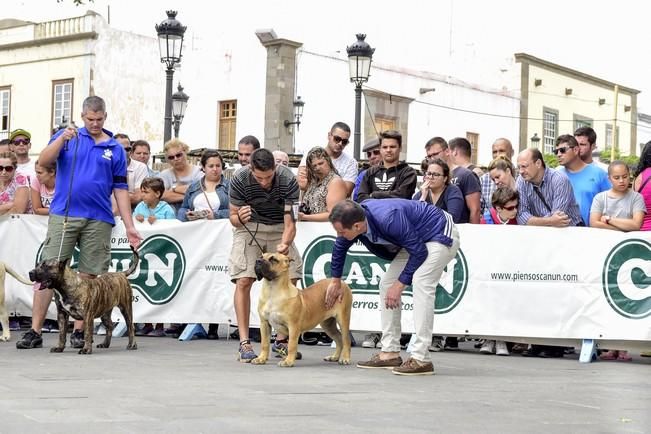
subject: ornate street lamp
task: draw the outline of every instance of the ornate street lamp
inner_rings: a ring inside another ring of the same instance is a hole
[[[535,134],[530,138],[532,148],[537,148],[539,147],[540,137],[538,137],[537,133],[533,133]]]
[[[167,67],[166,72],[165,114],[164,121],[164,143],[171,139],[172,126],[172,104],[173,78],[174,68],[176,64],[180,63],[182,56],[183,39],[186,28],[176,19],[177,11],[166,11],[168,18],[155,27],[158,35],[161,63],[165,63]]]
[[[363,83],[367,82],[370,74],[370,68],[373,54],[375,50],[365,40],[366,34],[356,34],[357,41],[346,49],[349,61],[349,69],[350,81],[355,84],[355,119],[354,142],[354,155],[356,159],[360,159],[361,143],[361,96]]]
[[[292,125],[296,125],[297,131],[300,125],[302,116],[303,114],[303,110],[305,103],[300,96],[297,96],[297,99],[293,101],[294,121],[284,120],[284,127],[288,128]]]
[[[174,137],[177,138],[179,137],[180,126],[183,120],[186,108],[188,103],[189,97],[186,93],[183,92],[183,88],[179,82],[178,87],[176,88],[179,90],[172,95],[172,108],[174,123]]]

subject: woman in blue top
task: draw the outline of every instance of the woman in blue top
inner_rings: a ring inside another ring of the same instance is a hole
[[[465,203],[463,194],[459,187],[450,183],[450,169],[446,162],[439,158],[425,159],[421,164],[421,169],[424,173],[423,182],[420,187],[420,191],[416,192],[412,199],[426,202],[434,205],[452,215],[454,223],[458,223],[460,221],[463,209]]]
[[[188,188],[185,194],[182,205],[177,214],[178,219],[182,221],[190,221],[203,218],[210,219],[215,219],[228,218],[229,214],[229,191],[230,183],[223,175],[224,162],[223,158],[218,151],[209,149],[203,152],[200,162],[205,176],[199,180],[192,183]]]

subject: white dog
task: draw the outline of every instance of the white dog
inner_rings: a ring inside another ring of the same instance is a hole
[[[10,339],[10,335],[8,313],[5,304],[5,279],[6,273],[8,273],[20,282],[28,285],[32,285],[32,282],[22,277],[7,265],[0,260],[0,323],[2,326],[2,336],[0,337],[0,341],[7,341]]]

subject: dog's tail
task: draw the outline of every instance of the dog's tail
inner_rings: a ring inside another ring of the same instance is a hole
[[[34,283],[24,278],[6,264],[4,264],[4,267],[7,273],[8,273],[21,283],[28,285],[32,285]]]
[[[132,250],[134,259],[131,263],[129,268],[128,269],[124,271],[125,276],[128,276],[133,273],[136,269],[139,263],[139,255],[136,249],[133,248],[133,246],[130,246],[131,250]]]

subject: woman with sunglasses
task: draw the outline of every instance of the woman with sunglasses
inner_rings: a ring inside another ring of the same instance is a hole
[[[0,215],[11,213],[16,214],[22,214],[26,213],[29,207],[30,188],[28,178],[21,174],[16,174],[17,162],[17,156],[12,152],[2,152],[0,155]]]
[[[419,190],[414,195],[412,199],[426,202],[434,205],[452,215],[454,223],[459,223],[462,216],[463,209],[465,202],[461,189],[457,186],[450,183],[450,171],[449,167],[445,161],[439,158],[425,159],[421,164],[421,169],[424,173],[423,180]]]
[[[173,139],[164,144],[164,152],[168,163],[170,167],[162,171],[160,175],[164,182],[166,189],[162,199],[175,208],[178,213],[189,185],[203,177],[203,173],[200,167],[190,164],[187,158],[187,153],[190,151],[188,145],[177,139]]]

